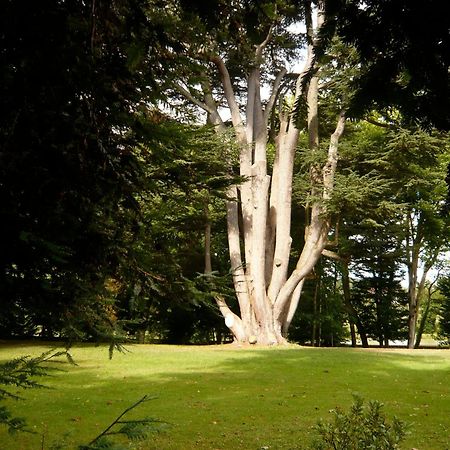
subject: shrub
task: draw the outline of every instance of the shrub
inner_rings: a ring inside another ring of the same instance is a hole
[[[382,411],[383,405],[377,401],[369,401],[367,405],[364,405],[364,400],[360,397],[354,394],[354,402],[350,409],[347,413],[338,408],[332,411],[334,416],[333,421],[329,422],[319,421],[316,430],[320,436],[313,443],[310,448],[314,450],[392,450],[399,449],[399,445],[403,440],[406,434],[406,424],[395,417],[389,422]]]

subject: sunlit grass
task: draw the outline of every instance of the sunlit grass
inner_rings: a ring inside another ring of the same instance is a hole
[[[116,354],[109,362],[107,348],[89,346],[75,347],[72,351],[78,367],[64,366],[64,371],[42,381],[53,389],[21,391],[24,400],[9,403],[16,413],[26,418],[37,434],[8,437],[4,429],[0,430],[0,448],[15,450],[40,449],[43,433],[45,449],[58,437],[68,433],[67,448],[91,440],[125,408],[146,394],[158,396],[155,400],[142,405],[133,413],[135,417],[153,416],[170,423],[170,428],[137,445],[141,449],[205,449],[296,449],[310,441],[314,425],[320,417],[330,418],[329,410],[337,406],[348,408],[352,402],[352,393],[357,392],[367,399],[379,400],[385,404],[385,412],[390,418],[394,415],[411,424],[411,433],[404,445],[404,449],[441,450],[450,448],[450,350],[388,351],[337,348],[323,349],[293,347],[268,349],[219,347],[132,346],[130,353]],[[38,354],[49,347],[3,344],[0,348],[0,359],[5,360],[23,354]]]

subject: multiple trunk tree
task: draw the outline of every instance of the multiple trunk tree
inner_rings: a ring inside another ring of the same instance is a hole
[[[319,81],[313,49],[318,30],[322,23],[322,13],[317,9],[314,22],[311,14],[312,6],[306,7],[307,53],[303,70],[298,74],[290,103],[292,108],[275,108],[276,104],[281,104],[281,87],[288,71],[282,67],[273,79],[269,99],[263,103],[261,90],[265,52],[273,37],[272,25],[263,41],[255,47],[251,68],[247,76],[245,93],[246,101],[244,107],[240,103],[242,95],[237,93],[225,59],[217,52],[206,52],[201,55],[206,64],[212,64],[220,77],[220,89],[226,101],[239,152],[239,172],[243,179],[241,184],[231,186],[228,192],[227,215],[229,251],[235,289],[240,313],[233,312],[222,297],[216,299],[226,324],[238,342],[246,343],[276,344],[285,342],[286,334],[298,304],[305,278],[311,272],[326,246],[331,224],[326,204],[332,193],[338,153],[338,142],[344,130],[345,118],[344,110],[339,114],[335,130],[330,138],[326,163],[322,166],[311,167],[312,200],[309,206],[309,222],[306,228],[303,249],[293,271],[289,273],[291,246],[291,206],[294,159],[300,131],[292,107],[306,97],[308,110],[307,119],[310,151],[317,152],[319,148],[318,97]],[[208,121],[215,126],[218,133],[225,132],[227,127],[220,113],[219,104],[213,96],[214,86],[209,78],[201,77],[201,93],[181,84],[176,85],[177,91],[208,114]],[[278,114],[279,125],[276,131],[274,163],[270,175],[268,162],[269,120],[274,113]]]

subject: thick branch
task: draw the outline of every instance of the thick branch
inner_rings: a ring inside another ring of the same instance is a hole
[[[270,25],[269,31],[264,41],[260,44],[256,46],[255,59],[257,64],[258,64],[263,52],[264,48],[266,47],[272,36],[273,31],[273,27],[271,26]]]
[[[342,262],[346,262],[347,260],[348,259],[344,258],[335,252],[331,251],[327,249],[323,249],[322,251],[322,255],[336,261]]]
[[[225,320],[225,324],[230,330],[238,342],[243,342],[246,340],[246,335],[243,324],[242,320],[234,313],[231,310],[222,296],[215,296],[215,299],[221,313]]]
[[[214,112],[211,108],[193,95],[190,91],[179,84],[174,82],[173,86],[174,90],[175,90],[188,100],[208,113],[211,114]]]
[[[227,201],[227,229],[230,259],[234,285],[243,321],[247,324],[250,320],[251,312],[251,308],[247,281],[243,265],[241,253],[240,242],[237,189],[235,185],[228,188],[228,195],[231,199]]]
[[[339,140],[343,133],[345,126],[345,111],[341,111],[337,124],[336,128],[330,139],[327,162],[324,167],[323,172],[323,190],[324,188],[323,196],[324,200],[330,200],[334,185],[334,178],[337,164],[338,154],[338,144]]]
[[[211,57],[211,61],[215,64],[218,69],[221,78],[225,96],[227,100],[228,105],[230,109],[232,122],[236,132],[239,142],[243,145],[247,144],[246,137],[244,127],[238,104],[235,96],[233,87],[231,82],[231,78],[228,70],[222,58],[217,55]]]
[[[255,107],[256,85],[257,69],[253,69],[250,74],[248,78],[247,98],[246,113],[246,134],[248,143],[252,143],[254,138],[254,113]]]
[[[268,122],[270,115],[271,114],[277,97],[279,92],[282,80],[286,74],[287,72],[286,68],[282,68],[280,72],[277,75],[275,80],[274,81],[271,94],[270,96],[264,112],[264,120],[266,125],[266,127]]]
[[[395,126],[394,125],[381,122],[371,118],[365,118],[365,121],[371,124],[376,126],[393,130],[399,128]]]

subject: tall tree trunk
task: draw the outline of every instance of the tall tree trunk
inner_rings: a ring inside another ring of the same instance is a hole
[[[432,301],[432,297],[435,292],[433,288],[438,279],[438,275],[427,287],[427,294],[425,306],[422,312],[421,318],[417,332],[416,337],[414,348],[419,348],[421,343],[422,336],[428,319]]]
[[[332,193],[337,160],[338,141],[344,130],[345,114],[341,113],[338,119],[336,129],[330,139],[327,161],[323,167],[315,167],[312,174],[313,189],[318,198],[310,207],[310,220],[305,235],[305,244],[292,274],[288,274],[291,245],[291,200],[294,159],[299,133],[294,114],[281,114],[279,131],[276,140],[276,154],[271,177],[267,172],[267,160],[268,122],[276,101],[286,69],[282,69],[273,82],[272,92],[264,109],[261,99],[260,90],[261,75],[260,70],[263,53],[273,34],[271,29],[266,38],[255,50],[253,65],[247,80],[247,99],[244,118],[225,62],[219,55],[208,55],[209,61],[214,64],[220,76],[223,91],[231,116],[231,120],[239,150],[240,175],[246,179],[238,186],[231,186],[228,191],[227,212],[227,222],[230,259],[234,285],[239,306],[239,314],[231,310],[222,297],[215,299],[236,341],[267,344],[285,343],[288,330],[299,301],[305,277],[312,271],[327,242],[330,225],[329,215],[325,205]],[[220,133],[226,128],[212,96],[213,91],[206,77],[201,83],[203,98],[199,99],[196,91],[190,91],[180,85],[176,86],[177,91],[207,112],[210,121]],[[318,116],[317,111],[318,79],[315,74],[308,84],[308,126],[311,150],[318,148]],[[312,18],[307,14],[307,23],[309,43],[305,67],[296,80],[295,101],[304,95],[305,77],[314,68],[313,46],[318,30],[314,30]],[[322,5],[320,1],[316,23],[318,29],[322,24]]]
[[[367,348],[368,346],[368,340],[366,332],[357,312],[354,307],[351,301],[350,281],[349,274],[348,264],[348,260],[342,260],[341,265],[342,281],[344,297],[344,304],[348,314],[351,330],[356,325],[358,332],[360,336],[362,347]],[[356,336],[354,336],[354,330],[352,333],[352,346],[356,346]]]
[[[414,227],[413,220],[410,214],[408,214],[408,218],[410,229],[409,236],[407,237],[409,245],[409,240],[412,239],[412,244],[408,246],[407,254],[408,280],[409,311],[408,322],[408,340],[407,347],[410,349],[414,348],[414,344],[415,340],[417,319],[419,306],[419,293],[417,287],[417,282],[419,262],[419,254],[421,247],[422,238],[418,231],[416,236],[413,235],[413,231]],[[421,221],[419,219],[418,229]]]
[[[420,347],[421,341],[425,327],[428,317],[431,304],[431,296],[432,295],[428,294],[426,304],[425,302],[425,307],[422,313],[421,319],[417,330],[415,342],[414,347],[416,349]]]
[[[355,331],[354,332],[355,324],[360,336],[362,347],[367,348],[368,346],[368,339],[367,334],[358,314],[351,301],[350,277],[349,274],[349,259],[341,256],[334,252],[327,249],[324,249],[322,253],[323,255],[339,262],[342,278],[342,283],[344,302],[344,306],[349,318],[352,341],[352,346],[357,346]]]
[[[408,348],[412,349],[416,347],[416,330],[420,307],[420,301],[424,292],[428,273],[435,263],[440,252],[440,246],[436,247],[425,259],[422,274],[419,281],[418,276],[419,262],[424,240],[424,220],[420,215],[417,219],[414,215],[412,210],[407,215],[407,220],[408,232],[406,244],[406,249],[408,273],[408,286],[409,306],[408,329]]]
[[[208,218],[205,227],[204,237],[205,241],[204,260],[204,271],[205,275],[210,275],[212,272],[211,249],[211,223],[209,219]]]

